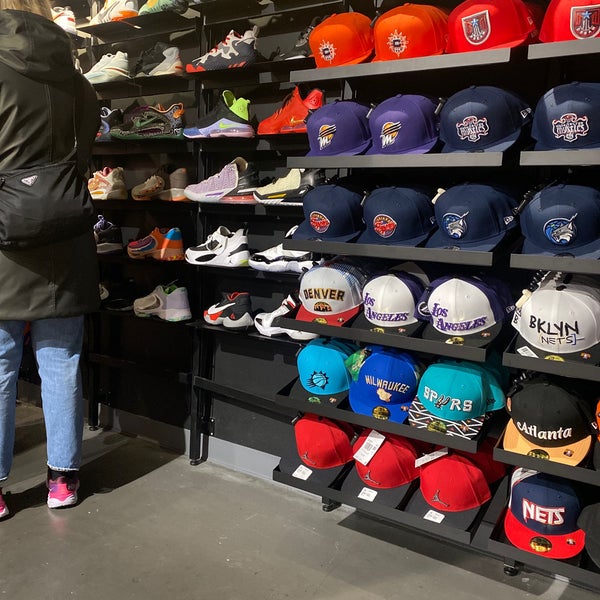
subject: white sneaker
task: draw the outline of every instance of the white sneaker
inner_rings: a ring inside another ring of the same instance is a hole
[[[113,21],[134,17],[138,15],[138,5],[137,0],[105,0],[103,7],[90,21],[89,25],[96,25]]]
[[[172,201],[176,202],[183,201],[188,201],[184,192],[189,183],[188,178],[188,173],[186,167],[180,167],[170,171],[168,169],[161,172],[161,176],[165,181],[165,189],[158,194],[158,199],[165,201]]]
[[[94,172],[92,177],[88,181],[88,189],[93,199],[98,200],[107,200],[111,199],[126,200],[128,196],[124,178],[124,171],[122,167],[114,167],[116,168],[105,167],[103,170]]]
[[[180,53],[178,48],[173,46],[165,49],[163,52],[165,59],[148,73],[148,76],[156,76],[173,74],[182,75],[184,71],[183,64],[180,57]]]
[[[186,287],[179,287],[175,284],[169,284],[165,286],[159,285],[147,296],[134,300],[133,307],[135,315],[139,317],[145,317],[156,316],[167,321],[179,321],[191,319],[191,314],[188,297],[188,293]]]
[[[269,337],[273,337],[279,335],[288,335],[291,339],[303,341],[317,338],[317,334],[295,330],[280,327],[272,323],[279,317],[293,318],[293,314],[300,307],[300,301],[296,294],[292,293],[287,296],[279,307],[270,313],[260,313],[255,316],[254,321],[254,325],[260,334]]]
[[[271,183],[258,188],[254,192],[254,197],[257,202],[264,204],[282,204],[290,206],[302,206],[304,196],[315,187],[325,183],[325,172],[321,169],[303,169],[293,168],[285,176],[277,179]]]
[[[210,234],[205,242],[195,247],[188,248],[185,253],[185,258],[188,263],[199,266],[243,267],[248,265],[249,256],[247,232],[241,228],[234,232],[229,231],[226,227],[220,226],[214,233]]]
[[[323,260],[315,260],[312,252],[288,250],[283,248],[283,243],[250,256],[249,261],[249,266],[259,271],[278,272],[290,272],[301,273],[321,263]],[[286,233],[285,238],[290,239],[298,226],[296,225]]]
[[[52,12],[53,22],[59,26],[68,33],[73,35],[77,35],[75,16],[70,6],[64,7],[53,7]]]
[[[84,75],[89,82],[93,84],[105,83],[110,82],[128,79],[129,77],[128,55],[124,52],[119,51],[115,54],[108,54],[103,56],[97,64]]]

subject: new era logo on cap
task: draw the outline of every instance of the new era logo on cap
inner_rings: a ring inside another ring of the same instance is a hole
[[[540,32],[539,39],[544,42],[553,42],[573,40],[586,40],[600,36],[600,4],[587,2],[580,0],[551,0],[546,10]]]

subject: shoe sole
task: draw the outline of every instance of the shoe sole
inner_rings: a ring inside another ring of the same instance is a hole
[[[290,272],[298,273],[300,274],[316,265],[316,261],[278,261],[267,265],[264,263],[256,263],[250,260],[249,261],[249,266],[258,271],[277,273]]]
[[[162,191],[158,194],[158,198],[163,201],[182,202],[189,202],[190,200],[185,196],[184,192],[184,188],[170,188],[172,189]]]
[[[246,312],[241,319],[237,319],[233,320],[228,317],[225,317],[222,322],[223,326],[229,329],[246,329],[252,327],[254,324],[254,319],[250,313]]]
[[[63,500],[54,499],[52,498],[48,498],[47,503],[48,508],[54,509],[59,508],[63,508],[71,506],[77,504],[78,499],[76,495]]]
[[[93,200],[126,200],[128,196],[127,197],[127,192],[119,191],[121,192],[111,192],[99,194],[90,193]]]
[[[123,250],[123,246],[118,243],[101,243],[97,245],[97,254],[108,254],[120,252]]]
[[[171,322],[176,322],[191,319],[191,314],[190,312],[172,309],[163,310],[154,312],[146,312],[134,309],[135,316],[143,318],[149,318],[155,316],[163,320]]]
[[[185,256],[181,250],[169,249],[162,249],[141,253],[133,253],[128,250],[128,256],[133,259],[141,259],[152,258],[156,260],[172,261],[179,260],[184,260]]]
[[[185,260],[190,264],[198,266],[205,266],[226,267],[230,268],[247,267],[249,260],[249,253],[238,253],[234,264],[234,259],[228,257],[224,257],[220,255],[207,261],[198,261],[197,258],[200,258],[204,255],[199,254],[194,258],[190,252],[186,251],[185,256]]]

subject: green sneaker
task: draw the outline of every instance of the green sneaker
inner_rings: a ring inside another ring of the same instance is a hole
[[[130,121],[111,129],[110,132],[111,138],[122,140],[139,140],[151,138],[156,139],[184,139],[183,134],[183,119],[184,109],[182,103],[175,103],[170,107],[167,110],[160,105],[143,107],[138,110]]]
[[[187,11],[189,4],[189,0],[148,0],[139,10],[139,15],[160,12],[170,11],[182,14]]]

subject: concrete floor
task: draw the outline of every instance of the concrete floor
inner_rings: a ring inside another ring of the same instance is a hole
[[[373,520],[344,507],[330,513],[322,512],[319,498],[210,463],[192,467],[186,458],[162,449],[152,442],[107,431],[86,432],[80,503],[74,508],[50,511],[45,505],[45,453],[43,427],[38,408],[21,405],[14,470],[5,488],[12,515],[0,524],[0,597],[21,600],[79,598],[87,600],[188,600],[409,600],[413,599],[498,600],[533,598],[544,600],[597,600],[597,594],[526,571],[508,578],[497,560],[461,550]]]

